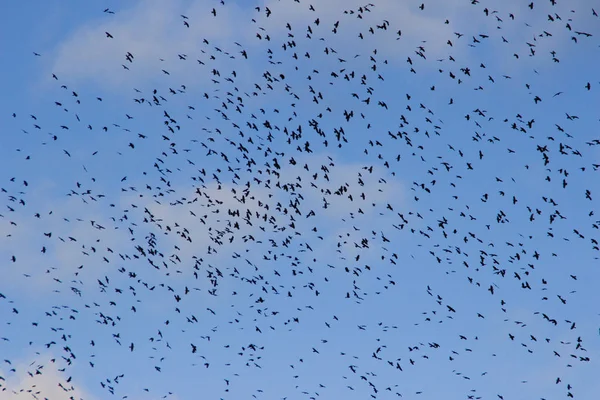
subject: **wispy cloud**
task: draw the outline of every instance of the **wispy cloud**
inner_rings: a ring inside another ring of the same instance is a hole
[[[0,377],[5,379],[0,381],[0,399],[4,400],[39,399],[49,399],[70,398],[85,399],[93,400],[97,398],[79,386],[75,387],[72,383],[67,382],[68,377],[61,373],[56,369],[54,364],[56,359],[52,355],[47,353],[11,361],[11,364],[4,362],[0,369]]]
[[[218,18],[214,18],[210,11],[215,4],[204,0],[189,3],[178,0],[170,2],[151,0],[117,12],[108,18],[102,14],[97,20],[84,24],[55,48],[52,72],[71,82],[92,82],[101,87],[119,88],[124,84],[133,85],[147,83],[160,78],[164,68],[181,82],[196,77],[200,70],[196,61],[208,59],[216,46],[239,50],[232,42],[241,41],[241,45],[261,51],[273,46],[278,47],[289,38],[287,24],[293,28],[295,41],[302,41],[309,25],[313,28],[312,41],[303,44],[322,52],[320,37],[326,37],[328,45],[347,57],[377,49],[381,57],[404,64],[408,54],[419,60],[414,51],[422,47],[428,59],[446,59],[450,56],[468,63],[471,57],[468,45],[473,45],[473,36],[483,42],[478,34],[491,36],[484,44],[490,49],[503,50],[500,36],[504,36],[511,42],[519,42],[525,58],[528,50],[526,43],[546,30],[564,30],[564,24],[571,15],[563,15],[564,21],[549,25],[547,19],[523,19],[530,9],[521,2],[513,1],[504,2],[501,9],[489,9],[458,0],[428,2],[424,11],[407,2],[384,0],[357,12],[364,2],[335,0],[319,3],[312,12],[306,3],[268,1],[259,5],[260,13],[250,5],[240,6],[236,4],[217,5]],[[541,39],[535,44],[540,52],[549,52],[545,41]],[[271,41],[255,39],[257,33],[272,36]],[[124,58],[129,51],[134,56],[132,64]],[[486,19],[476,18],[484,9],[488,12]],[[553,45],[559,38],[564,46],[567,39],[554,36]],[[332,33],[335,22],[340,22],[336,34]],[[180,62],[179,55],[185,55],[188,62]],[[424,62],[422,68],[431,68],[433,64]],[[265,16],[267,6],[272,13],[270,17]],[[376,27],[382,25],[388,23],[385,30]],[[456,37],[455,32],[465,35],[461,38]],[[314,22],[317,18],[321,21],[318,27]],[[220,61],[214,60],[212,65],[218,66]],[[109,32],[113,38],[107,38],[105,32]],[[360,33],[365,40],[357,40]],[[119,63],[131,69],[126,71]],[[229,56],[240,56],[232,52]]]
[[[206,1],[193,2],[189,5],[182,1],[164,2],[152,0],[149,2],[140,2],[132,8],[119,11],[108,19],[102,14],[102,18],[82,26],[69,37],[57,46],[52,71],[59,76],[72,82],[91,81],[100,86],[108,85],[115,89],[125,83],[129,85],[151,80],[162,74],[161,69],[170,69],[174,76],[185,70],[182,64],[173,62],[181,54],[187,55],[197,69],[196,59],[203,59],[204,39],[210,41],[229,38],[239,29],[240,11],[235,6],[219,9],[219,19],[214,18],[206,9],[213,3]],[[132,64],[125,58],[128,52],[134,56]],[[118,60],[131,70],[126,72]],[[191,76],[191,70],[187,69],[186,75]],[[114,38],[108,38],[105,32],[109,33]],[[189,24],[189,28],[183,25],[184,21]]]
[[[260,6],[260,13],[249,7],[242,8],[234,4],[218,7],[218,18],[214,18],[209,11],[214,4],[207,1],[198,1],[187,5],[183,1],[163,2],[152,0],[118,12],[107,19],[105,15],[93,22],[82,26],[57,46],[51,71],[71,82],[90,81],[100,86],[109,85],[115,89],[124,83],[133,84],[150,81],[161,76],[163,68],[180,79],[193,76],[198,71],[196,59],[207,59],[207,50],[213,51],[214,45],[232,46],[234,40],[246,41],[245,45],[255,48],[270,46],[286,38],[288,21],[297,35],[310,24],[315,29],[313,47],[321,50],[318,37],[325,36],[342,52],[359,51],[354,40],[350,47],[348,37],[357,36],[366,25],[351,15],[343,15],[343,9],[357,9],[361,2],[356,2],[356,7],[350,7],[347,2],[336,0],[317,5],[318,13],[309,10],[306,4],[270,2]],[[366,40],[358,45],[366,48],[375,44],[390,57],[395,57],[399,50],[413,49],[425,42],[428,49],[439,51],[445,47],[444,37],[451,35],[450,27],[439,25],[431,14],[411,9],[403,2],[386,1],[382,5],[368,8],[373,12],[364,14],[374,25],[383,23],[384,19],[389,20],[391,29],[403,31],[402,41],[379,41],[367,31],[362,32]],[[272,42],[255,40],[256,33],[270,34]],[[333,23],[343,18],[338,35],[332,34]],[[190,58],[188,63],[176,62],[180,53]],[[267,6],[277,17],[266,18],[264,12]],[[450,7],[441,5],[441,10],[459,12],[456,6]],[[133,63],[126,61],[125,56],[129,52],[134,56]],[[118,59],[131,70],[126,72],[118,63]],[[322,21],[318,28],[314,22],[317,17]],[[209,47],[204,42],[204,38],[211,42]],[[113,38],[107,38],[105,32],[109,32]],[[184,26],[184,22],[189,23],[189,28]]]

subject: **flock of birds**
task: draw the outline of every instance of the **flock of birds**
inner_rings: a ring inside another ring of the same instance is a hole
[[[459,6],[471,19],[459,27],[432,2],[378,2],[333,10],[323,2],[283,0],[243,10],[253,34],[228,39],[193,38],[200,43],[197,54],[178,52],[176,42],[160,60],[148,60],[133,47],[106,62],[123,83],[115,90],[87,85],[52,71],[54,105],[39,112],[11,113],[11,120],[22,127],[23,146],[15,149],[22,167],[8,168],[10,179],[1,182],[2,276],[0,283],[0,354],[35,352],[39,359],[25,365],[1,356],[0,398],[51,398],[37,382],[55,368],[61,399],[81,398],[78,384],[93,387],[97,398],[188,398],[190,389],[200,398],[375,398],[437,398],[498,399],[579,397],[573,371],[597,368],[589,347],[598,348],[597,305],[584,300],[597,273],[600,244],[597,190],[600,180],[598,69],[588,65],[590,75],[574,73],[598,47],[598,15],[588,2],[539,0],[529,3],[470,0]],[[510,362],[496,371],[508,371],[537,358],[557,367],[532,382],[489,373],[502,355]],[[229,1],[219,1],[199,13],[179,15],[175,28],[183,35],[196,35],[200,19],[230,17]],[[50,202],[41,202],[48,178],[69,189]],[[103,30],[98,39],[119,50],[120,32]],[[118,18],[120,11],[106,8],[101,18]],[[126,83],[151,70],[150,80]],[[394,14],[401,8],[409,17]]]

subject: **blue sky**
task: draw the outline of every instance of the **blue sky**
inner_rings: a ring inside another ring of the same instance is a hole
[[[181,399],[428,398],[591,398],[600,391],[596,380],[600,333],[596,288],[600,278],[598,267],[599,118],[598,19],[588,1],[536,2],[533,9],[518,1],[489,2],[429,1],[374,1],[374,6],[338,0],[310,7],[307,1],[169,1],[12,3],[2,15],[0,45],[4,55],[1,107],[0,184],[3,207],[0,213],[0,355],[0,398],[159,398]]]

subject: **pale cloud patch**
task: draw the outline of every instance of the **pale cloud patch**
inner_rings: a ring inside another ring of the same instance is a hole
[[[7,281],[11,283],[11,290],[26,288],[27,297],[34,298],[46,296],[54,289],[67,290],[66,283],[76,278],[74,274],[82,268],[86,273],[81,275],[89,279],[102,275],[112,264],[103,262],[103,256],[114,260],[120,251],[124,251],[123,243],[128,243],[129,239],[124,229],[114,229],[115,224],[101,207],[93,203],[84,204],[79,198],[68,198],[66,199],[54,199],[51,203],[55,205],[52,214],[42,213],[39,219],[33,216],[17,215],[13,219],[19,229],[11,229],[0,236],[0,246],[5,250],[0,253],[7,259],[15,255],[16,261],[13,265],[18,267],[4,269],[3,275]],[[108,247],[115,253],[108,253]],[[43,234],[52,234],[48,238]]]
[[[166,69],[174,75],[181,74],[185,67],[182,63],[172,63],[181,54],[187,55],[188,63],[193,63],[198,69],[197,59],[204,58],[202,51],[207,47],[203,42],[203,38],[209,41],[228,38],[239,31],[233,28],[239,25],[236,21],[240,12],[237,7],[220,7],[219,18],[214,18],[207,10],[212,3],[205,1],[197,1],[186,7],[183,1],[166,2],[153,0],[140,2],[132,8],[118,12],[112,18],[95,21],[81,27],[57,47],[55,61],[52,69],[54,73],[72,81],[87,81],[91,80],[100,85],[109,85],[116,88],[126,82],[130,84],[154,79],[163,74],[160,69]],[[134,57],[131,63],[124,58],[129,51]],[[131,69],[126,72],[117,60]],[[183,21],[189,22],[189,29],[184,26]],[[104,32],[110,33],[113,38],[108,38]],[[186,75],[191,77],[191,70],[187,70]]]
[[[174,191],[180,193],[180,197],[188,200],[174,205],[167,201],[157,202],[149,199],[144,203],[140,204],[139,208],[147,208],[154,217],[155,222],[165,231],[167,226],[172,230],[171,246],[186,241],[175,237],[176,231],[183,231],[184,227],[188,231],[187,235],[192,239],[191,245],[197,254],[198,249],[204,249],[208,246],[217,246],[211,238],[221,236],[218,232],[228,231],[227,237],[234,232],[236,236],[242,236],[259,227],[252,228],[241,221],[248,210],[254,219],[256,214],[266,212],[263,206],[270,203],[268,189],[260,187],[253,187],[245,195],[242,187],[235,187],[230,184],[212,184],[204,188],[179,188]],[[228,214],[228,210],[236,210],[240,209],[240,217],[234,218]],[[240,221],[239,230],[229,226],[229,221],[235,220]],[[245,198],[243,203],[238,200]],[[190,257],[195,254],[189,253]]]
[[[228,184],[212,184],[197,189],[189,187],[181,187],[173,189],[180,201],[162,198],[159,203],[150,197],[141,203],[137,197],[138,209],[147,209],[153,216],[152,227],[148,230],[154,232],[166,259],[173,260],[176,255],[180,260],[172,268],[183,276],[189,275],[181,272],[187,270],[194,258],[203,258],[205,262],[223,265],[236,254],[244,258],[247,249],[261,245],[269,250],[271,239],[280,244],[288,235],[296,237],[295,231],[308,233],[316,225],[318,232],[338,232],[341,227],[347,225],[343,220],[350,221],[352,214],[356,217],[355,224],[360,225],[364,219],[374,220],[387,217],[387,204],[391,205],[396,212],[406,207],[406,188],[400,180],[383,170],[374,168],[372,173],[357,163],[332,163],[326,154],[296,156],[296,166],[287,165],[279,169],[281,186],[296,183],[303,187],[295,189],[302,195],[298,207],[302,214],[298,215],[289,203],[297,198],[292,191],[274,190],[277,182],[271,181],[269,189],[262,185],[253,185],[245,192],[245,186]],[[314,244],[313,237],[307,234],[301,241],[308,241]],[[338,195],[333,193],[346,186],[347,192]],[[124,197],[121,202],[128,205],[132,200]],[[328,167],[327,180],[321,166]],[[181,231],[191,239],[191,243],[181,236]],[[317,171],[319,176],[318,180],[313,180],[312,176]],[[311,167],[309,172],[302,167],[305,163]],[[293,217],[295,228],[288,226]],[[286,230],[274,230],[274,224]],[[361,198],[360,193],[365,193],[365,200]],[[264,214],[268,217],[268,222],[263,219]],[[349,194],[353,195],[353,201],[348,198]],[[230,211],[239,215],[228,215]]]
[[[294,40],[309,50],[321,51],[323,46],[333,47],[346,57],[371,51],[376,48],[381,56],[404,64],[408,55],[419,61],[415,53],[421,46],[428,59],[448,59],[449,54],[465,63],[472,57],[467,45],[479,34],[487,34],[491,38],[479,45],[501,50],[500,36],[505,35],[511,42],[517,40],[523,51],[527,51],[525,41],[533,41],[533,35],[542,33],[547,24],[545,19],[536,18],[520,1],[506,1],[499,10],[489,8],[487,17],[483,15],[484,7],[457,0],[428,2],[424,10],[420,10],[417,3],[389,0],[379,1],[359,18],[356,10],[367,3],[358,1],[332,0],[315,5],[315,11],[310,10],[307,3],[276,1],[271,0],[261,3],[259,13],[250,4],[242,7],[235,4],[217,5],[217,17],[209,12],[215,4],[204,0],[187,4],[180,0],[168,2],[153,0],[139,3],[130,9],[121,10],[113,16],[92,21],[82,26],[56,48],[52,72],[71,81],[92,81],[99,85],[117,88],[126,83],[135,85],[162,78],[162,69],[168,70],[172,79],[190,82],[205,70],[200,68],[195,59],[207,60],[213,53],[219,57],[211,63],[211,68],[221,66],[229,56],[242,57],[237,53],[243,48],[235,45],[236,41],[249,48],[249,53],[268,47],[280,48],[281,44],[291,39],[288,35],[287,22],[293,27]],[[303,42],[308,25],[313,28],[312,42]],[[537,42],[539,52],[546,52],[549,40]],[[257,33],[270,36],[271,41],[255,39]],[[215,51],[215,46],[221,46],[224,52],[231,51],[230,56]],[[332,33],[333,23],[340,21],[337,35]],[[128,51],[134,55],[133,64],[125,60]],[[187,61],[180,63],[179,54],[187,55]],[[386,30],[376,28],[386,22],[390,22]],[[269,18],[265,14],[266,6],[273,12]],[[552,43],[559,39],[564,46],[564,38],[554,36]],[[453,32],[461,33],[466,36],[459,40]],[[105,32],[109,32],[115,39],[107,38]],[[322,23],[318,26],[314,23],[318,17]],[[510,12],[516,16],[514,22],[509,16]],[[454,46],[448,46],[448,40],[454,41]],[[375,34],[369,33],[369,27],[373,28]],[[355,14],[343,13],[352,9]],[[131,69],[127,72],[120,63]],[[425,63],[423,67],[429,68],[432,64]],[[361,32],[365,40],[357,38]]]
[[[55,399],[70,398],[94,400],[98,398],[80,387],[67,382],[68,377],[58,371],[53,364],[55,359],[49,354],[36,355],[38,356],[25,359],[11,361],[11,364],[4,362],[0,369],[0,376],[5,379],[0,381],[0,400],[43,399]]]
[[[345,15],[343,11],[351,8],[347,1],[333,0],[317,5],[318,12],[311,12],[306,5],[290,2],[268,2],[262,6],[260,14],[252,8],[243,9],[234,4],[219,7],[215,18],[209,11],[214,4],[204,1],[197,1],[187,5],[181,1],[165,2],[153,0],[149,2],[142,2],[130,9],[120,11],[109,19],[96,20],[82,26],[57,47],[52,72],[70,81],[92,81],[101,86],[107,85],[116,88],[125,83],[134,84],[161,78],[163,68],[173,76],[191,78],[200,71],[196,59],[207,60],[215,52],[214,45],[225,46],[223,51],[227,49],[242,50],[233,44],[235,40],[256,50],[261,47],[280,46],[280,40],[287,40],[287,22],[291,24],[297,39],[301,38],[302,30],[299,26],[314,26],[314,46],[320,45],[318,39],[323,32],[332,45],[348,52],[355,52],[376,44],[389,58],[401,53],[404,62],[404,53],[398,50],[413,50],[425,42],[428,50],[438,52],[445,46],[445,38],[452,34],[449,27],[440,23],[437,13],[422,13],[412,9],[404,2],[384,1],[365,14],[365,20],[355,19],[353,15]],[[389,30],[403,30],[402,39],[382,41],[379,35],[371,35],[368,31],[369,21],[373,25],[382,23],[385,18],[390,22]],[[460,8],[452,2],[451,6],[440,5],[441,9],[458,14]],[[342,20],[338,35],[333,35],[331,29],[336,20]],[[258,33],[271,36],[271,41],[259,41],[254,37]],[[365,41],[348,40],[364,30]],[[270,18],[263,17],[265,5],[274,12]],[[134,57],[132,64],[124,58],[129,51]],[[180,53],[187,56],[187,62],[178,62]],[[322,22],[319,28],[314,23],[315,18],[320,18]],[[131,70],[127,71],[119,64],[119,60]],[[111,33],[113,39],[107,38],[105,32]],[[203,43],[204,38],[210,41],[210,46]],[[184,21],[189,24],[189,29],[183,25]]]
[[[306,164],[312,168],[309,172],[302,170],[302,183],[308,190],[301,191],[306,200],[306,204],[320,209],[320,216],[329,219],[339,220],[340,217],[348,217],[350,213],[357,214],[358,207],[367,215],[371,215],[375,210],[373,203],[377,205],[377,210],[389,203],[401,209],[406,203],[406,189],[403,182],[380,168],[374,167],[370,173],[370,165],[348,162],[332,162],[326,153],[321,154],[295,157],[298,165]],[[286,166],[281,172],[281,176],[292,177],[298,173]],[[347,191],[341,195],[322,193],[321,189],[334,193],[342,187],[346,187]],[[318,174],[317,188],[311,187],[311,181],[316,182],[312,177],[314,173]],[[328,168],[326,173],[328,180],[324,179],[325,173],[319,166]],[[331,204],[325,209],[321,209],[326,201]],[[360,196],[364,192],[365,200]],[[352,200],[347,196],[352,195]]]
[[[326,36],[326,44],[344,52],[347,56],[354,53],[364,53],[364,49],[370,51],[376,48],[380,54],[393,60],[405,62],[407,54],[416,57],[413,51],[423,45],[431,57],[440,57],[446,54],[449,48],[446,42],[453,35],[452,30],[455,26],[452,18],[470,10],[460,1],[447,1],[430,4],[425,11],[421,11],[416,3],[388,0],[379,1],[373,6],[366,6],[369,2],[359,1],[333,0],[316,4],[314,13],[306,4],[293,4],[276,1],[269,1],[265,4],[274,12],[272,18],[264,18],[260,22],[269,32],[287,32],[285,25],[289,22],[292,27],[310,25],[314,31],[313,38],[318,39]],[[377,25],[382,26],[385,20],[389,23],[386,30],[378,29]],[[335,22],[339,22],[336,35],[332,32]],[[318,27],[314,22],[317,18],[321,21]],[[449,18],[449,24],[444,24],[445,18]],[[374,33],[369,32],[369,28],[373,28]],[[454,48],[454,53],[461,51]],[[358,13],[360,7],[364,12]],[[364,39],[358,38],[361,33]],[[355,11],[352,15],[349,10]],[[396,34],[401,30],[401,35]],[[384,34],[386,39],[382,40]]]

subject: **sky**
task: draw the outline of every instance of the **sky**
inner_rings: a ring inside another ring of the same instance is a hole
[[[600,347],[599,271],[600,105],[600,20],[590,1],[391,1],[227,0],[80,1],[10,2],[0,15],[1,82],[0,127],[0,399],[341,399],[391,398],[452,399],[590,399],[600,392],[597,376]]]

